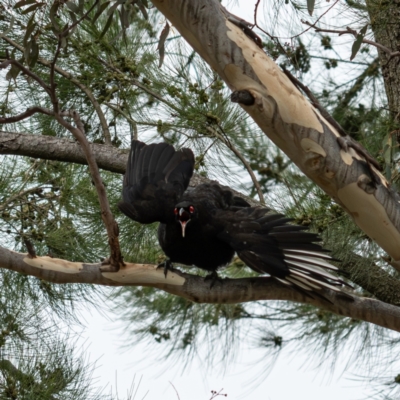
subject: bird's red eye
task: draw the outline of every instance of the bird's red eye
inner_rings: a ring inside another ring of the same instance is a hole
[[[174,210],[174,214],[177,215],[178,213],[178,208],[175,208]]]
[[[189,212],[192,213],[194,212],[194,207],[193,206],[189,206]]]

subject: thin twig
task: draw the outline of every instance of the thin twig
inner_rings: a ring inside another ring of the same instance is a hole
[[[334,33],[340,36],[346,34],[352,34],[356,39],[358,35],[357,31],[349,27],[346,28],[346,30],[336,30],[320,28],[314,25],[319,21],[317,20],[314,24],[304,20],[300,21],[310,27],[306,31],[310,29],[314,28],[316,32],[330,33]],[[379,43],[363,38],[362,43],[373,45],[389,55],[390,57],[389,59],[400,56],[400,51],[393,52],[391,49]]]
[[[50,96],[53,106],[55,115],[56,114],[58,114],[59,110],[58,100],[57,98],[56,89],[57,85],[55,81],[55,65],[59,55],[61,48],[61,36],[59,36],[59,40],[58,41],[56,51],[53,60],[50,65],[50,89],[51,87]]]
[[[24,112],[15,116],[6,118],[0,117],[0,124],[4,124],[16,122],[23,120],[35,114],[36,113],[40,113],[48,115],[54,115],[54,113],[50,110],[42,107],[34,106],[36,107],[31,107],[29,108]]]
[[[371,64],[364,62],[359,62],[352,60],[353,61],[327,57],[320,56],[310,55],[310,58],[317,59],[325,60],[330,61],[334,61],[344,63],[356,64],[359,65],[368,66]]]
[[[322,14],[319,17],[314,23],[315,24],[311,25],[308,23],[306,24],[311,26],[300,33],[296,35],[291,38],[292,39],[296,38],[302,35],[311,29],[316,23],[320,21],[320,19],[328,13],[339,1],[340,0],[336,0],[335,3],[333,3],[331,7],[330,7]],[[300,22],[305,23],[303,20]]]
[[[14,59],[10,59],[5,61],[0,64],[0,69],[4,69],[8,67],[10,65],[14,65],[20,69],[24,74],[30,77],[42,86],[45,91],[50,95],[51,93],[51,88],[37,75],[30,70],[28,69],[22,64],[18,61]]]
[[[122,257],[118,238],[119,230],[118,226],[111,211],[103,182],[101,178],[97,164],[89,143],[84,133],[84,127],[79,115],[76,111],[68,110],[55,115],[58,122],[72,133],[79,142],[87,160],[92,179],[96,188],[98,194],[101,211],[101,215],[107,231],[109,244],[111,252],[110,261],[111,266],[110,271],[118,271],[120,266],[124,265]],[[73,126],[64,119],[64,116],[70,117],[74,120],[76,127]]]
[[[257,0],[256,5],[255,3],[254,16],[254,26],[257,26],[258,28],[257,19],[258,8],[261,0]]]
[[[169,381],[169,382],[175,391],[175,392],[177,396],[178,400],[180,400],[180,398],[179,394],[177,390],[173,384],[173,383]]]
[[[95,0],[95,1],[91,8],[79,19],[69,27],[67,27],[65,31],[62,32],[62,34],[66,34],[69,30],[70,31],[76,26],[82,22],[90,13],[95,7],[98,4],[99,0]]]
[[[133,129],[135,133],[135,139],[137,139],[137,122],[134,120],[125,112],[118,107],[114,105],[111,103],[105,102],[104,104],[120,114],[128,121],[130,125]]]

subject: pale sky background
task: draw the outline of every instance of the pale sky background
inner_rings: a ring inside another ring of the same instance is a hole
[[[339,362],[336,370],[333,374],[326,365],[320,368],[310,368],[307,357],[303,355],[296,357],[283,350],[271,372],[254,383],[254,375],[262,374],[262,365],[255,365],[263,351],[245,351],[226,372],[209,370],[195,361],[184,372],[181,365],[171,366],[171,362],[161,362],[154,359],[154,354],[146,354],[146,349],[140,344],[136,345],[130,351],[122,350],[120,343],[134,339],[123,336],[124,325],[109,319],[95,311],[83,313],[87,326],[78,343],[84,343],[91,361],[97,360],[98,367],[93,375],[99,377],[99,386],[107,386],[106,392],[118,390],[119,399],[125,399],[133,381],[135,382],[135,400],[145,399],[150,400],[160,399],[171,400],[207,400],[211,398],[211,390],[221,390],[228,395],[227,399],[255,399],[278,400],[284,399],[331,400],[354,400],[370,398],[372,394],[365,383],[355,379],[355,375],[363,375],[364,371],[346,370],[344,362]],[[252,22],[255,1],[242,0],[237,2],[229,2],[228,10]],[[348,47],[342,47],[343,51],[350,52],[351,40],[341,39]],[[321,3],[325,8],[333,3]]]
[[[331,373],[328,366],[324,366],[320,369],[305,367],[309,360],[304,355],[296,356],[283,350],[269,375],[254,382],[255,377],[263,373],[262,364],[256,365],[263,350],[246,351],[228,370],[225,374],[219,371],[208,370],[195,361],[184,372],[181,365],[171,366],[171,362],[161,362],[154,359],[154,354],[147,355],[144,347],[139,344],[128,351],[122,349],[121,343],[134,339],[123,335],[123,324],[109,320],[94,310],[83,314],[87,327],[77,344],[78,349],[82,344],[87,350],[87,355],[92,362],[96,361],[97,367],[93,377],[98,377],[97,384],[102,387],[107,386],[105,393],[118,390],[119,398],[124,399],[134,380],[137,391],[135,400],[142,400],[146,394],[146,400],[164,399],[169,400],[178,400],[178,396],[171,384],[172,383],[178,392],[180,400],[210,400],[212,390],[223,390],[231,400],[256,399],[277,400],[283,399],[332,400],[360,400],[368,398],[372,394],[365,385],[353,380],[354,374],[342,374],[344,364],[338,362],[337,372]],[[154,341],[154,346],[160,345]]]

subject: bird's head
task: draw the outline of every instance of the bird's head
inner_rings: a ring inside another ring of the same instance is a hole
[[[180,224],[182,229],[182,237],[185,237],[186,226],[195,218],[196,214],[196,209],[193,205],[188,202],[181,202],[183,203],[179,203],[174,209],[174,212],[176,219]]]

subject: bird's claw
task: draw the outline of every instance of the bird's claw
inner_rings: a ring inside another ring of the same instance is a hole
[[[207,275],[204,279],[205,282],[209,280],[211,281],[210,284],[210,290],[213,288],[216,282],[222,283],[222,278],[219,277],[217,272],[216,271],[212,271],[211,273]]]
[[[120,265],[116,265],[113,263],[111,263],[111,259],[108,257],[109,258],[105,258],[101,263],[100,271],[103,272],[118,272],[120,268]]]
[[[170,259],[166,259],[164,262],[160,263],[157,267],[157,269],[162,268],[163,268],[164,272],[165,279],[167,277],[168,271],[173,269],[172,263]]]

